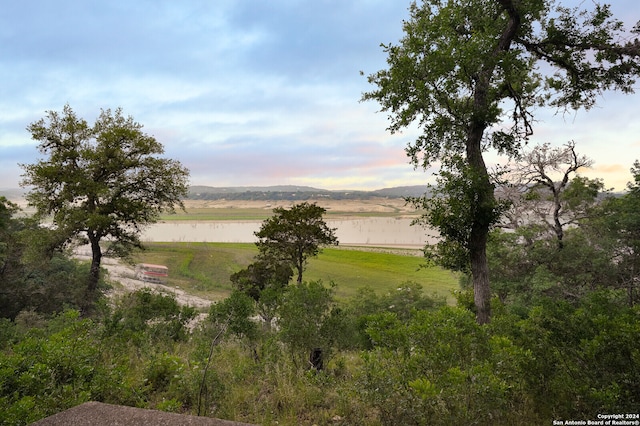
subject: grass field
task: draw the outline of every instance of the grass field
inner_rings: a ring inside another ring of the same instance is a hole
[[[390,253],[383,250],[326,248],[318,257],[310,260],[304,275],[304,281],[321,280],[326,283],[333,281],[336,285],[336,295],[340,300],[355,295],[359,288],[368,287],[380,294],[393,290],[408,281],[419,283],[427,294],[435,294],[446,297],[451,301],[451,292],[458,287],[458,279],[454,274],[439,268],[421,266],[424,262],[422,257],[409,254]],[[214,300],[226,297],[231,291],[230,275],[250,264],[258,251],[254,244],[209,243],[148,243],[146,251],[138,254],[135,260],[139,262],[166,264],[170,270],[170,285],[178,286],[189,293]]]

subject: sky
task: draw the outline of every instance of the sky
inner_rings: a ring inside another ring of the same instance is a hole
[[[65,104],[91,123],[102,109],[121,108],[165,146],[166,156],[180,161],[191,172],[191,185],[230,186],[304,185],[327,189],[369,190],[395,186],[427,184],[432,172],[413,168],[404,148],[417,137],[416,128],[393,136],[386,131],[389,123],[375,102],[359,102],[363,92],[374,90],[365,77],[387,66],[381,43],[396,43],[402,36],[402,20],[408,17],[409,0],[134,0],[27,0],[4,2],[0,12],[0,188],[18,188],[22,172],[18,164],[30,164],[41,158],[26,127],[50,110],[61,111]],[[538,111],[532,145],[549,142],[556,147],[575,140],[578,152],[594,160],[594,168],[581,174],[604,179],[606,186],[622,190],[631,177],[629,169],[640,156],[640,90],[634,95],[603,93],[596,109],[563,116],[547,110]],[[635,0],[612,0],[612,12],[630,28],[640,19],[640,4]],[[566,0],[562,4],[591,6],[592,0]]]

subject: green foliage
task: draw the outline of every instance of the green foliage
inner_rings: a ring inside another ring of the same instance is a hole
[[[90,241],[93,257],[88,289],[94,292],[98,282],[102,252],[100,241],[110,238],[109,252],[124,257],[134,248],[140,246],[139,233],[144,225],[155,222],[163,210],[173,211],[175,205],[182,206],[181,197],[186,196],[188,171],[178,162],[160,157],[165,149],[154,138],[143,133],[142,126],[131,118],[123,116],[121,110],[102,110],[93,127],[77,116],[67,104],[61,113],[48,111],[46,117],[33,123],[28,127],[33,139],[39,142],[38,151],[48,157],[34,164],[22,165],[25,172],[22,185],[33,187],[27,195],[28,202],[36,208],[38,217],[52,216],[55,227],[67,241],[77,237]]]
[[[349,300],[346,307],[347,315],[353,323],[354,335],[351,339],[352,347],[358,347],[370,349],[372,345],[371,338],[367,331],[370,322],[385,321],[408,321],[417,311],[435,309],[446,304],[446,299],[435,295],[429,296],[424,294],[422,285],[411,282],[406,282],[399,287],[382,295],[378,295],[370,287],[361,288],[356,295]]]
[[[504,211],[507,207],[506,203],[489,200],[484,204],[478,202],[478,192],[482,187],[485,176],[467,167],[459,159],[451,166],[452,170],[442,170],[431,197],[425,197],[411,200],[426,212],[416,222],[420,224],[425,224],[437,228],[442,238],[434,245],[427,245],[424,256],[433,263],[448,269],[467,273],[471,271],[471,244],[474,227],[481,223],[484,227],[488,228],[497,222]],[[488,192],[492,192],[494,188],[484,188]]]
[[[291,266],[287,263],[282,263],[276,260],[269,261],[263,257],[258,256],[256,261],[246,268],[232,275],[230,279],[237,291],[245,294],[256,302],[258,313],[266,324],[270,326],[282,298],[284,292],[293,274]]]
[[[188,336],[187,324],[195,317],[196,313],[195,309],[187,306],[180,306],[172,296],[156,293],[147,287],[141,290],[126,294],[118,301],[114,309],[105,319],[105,334],[110,335],[126,335],[134,342],[140,345],[146,342],[180,341],[185,340]]]
[[[174,388],[184,374],[185,365],[180,357],[174,355],[170,355],[166,353],[162,353],[155,356],[151,359],[145,369],[145,381],[152,391],[158,391],[162,392],[170,390],[170,386]]]
[[[99,321],[80,318],[77,311],[69,311],[50,320],[22,315],[19,326],[7,327],[11,338],[0,351],[0,424],[25,424],[88,400],[213,416],[259,424],[470,424],[543,424],[554,418],[592,418],[594,412],[635,412],[640,409],[640,377],[636,366],[640,358],[640,313],[636,307],[627,307],[623,291],[593,292],[574,303],[541,297],[535,306],[514,316],[509,305],[497,304],[491,325],[479,326],[470,310],[448,306],[373,313],[383,300],[400,300],[410,306],[421,303],[405,294],[377,296],[368,291],[343,309],[332,300],[331,290],[315,282],[289,288],[280,321],[281,331],[256,340],[251,351],[246,350],[247,337],[257,324],[251,322],[253,300],[240,293],[216,305],[201,331],[177,341],[166,335],[145,338],[154,344],[140,345],[127,328],[112,328],[107,316],[104,327]],[[145,333],[151,334],[154,321],[162,321],[162,314],[152,319],[149,310],[174,311],[166,301],[128,298],[127,316],[151,318]],[[365,330],[369,344],[355,352],[344,350],[343,341],[352,339],[348,325],[367,311]],[[300,372],[301,361],[306,365],[309,347],[327,350],[324,370]],[[229,332],[216,341],[212,331],[222,324]],[[40,324],[40,328],[29,328],[27,324]],[[114,310],[123,310],[124,300]]]
[[[628,192],[621,197],[609,198],[603,203],[596,219],[592,221],[590,229],[594,238],[610,252],[617,275],[615,281],[616,286],[626,290],[629,305],[633,305],[638,302],[640,290],[639,285],[640,267],[640,163],[637,159],[631,169],[632,175],[632,181],[627,184]]]
[[[317,256],[321,249],[321,246],[337,244],[337,239],[334,233],[336,229],[331,229],[322,218],[326,210],[318,205],[305,202],[293,206],[289,209],[279,207],[273,210],[274,216],[264,221],[259,231],[255,233],[259,240],[256,244],[263,259],[272,263],[286,262],[297,271],[297,282],[302,283],[302,274],[308,258]]]
[[[12,218],[18,210],[18,206],[7,200],[4,196],[0,196],[0,271],[2,271],[2,275],[5,275],[5,270],[12,257],[12,249],[15,245],[15,240],[12,235],[17,222]]]
[[[578,220],[589,216],[590,209],[594,206],[596,200],[601,195],[604,188],[604,183],[598,179],[591,179],[581,176],[577,176],[572,179],[564,192],[562,201],[565,203],[564,208],[574,213]]]
[[[533,129],[535,108],[545,106],[561,109],[591,108],[602,90],[614,89],[632,93],[635,79],[640,73],[639,44],[624,42],[623,23],[612,18],[609,6],[596,5],[594,12],[565,8],[552,1],[435,0],[410,3],[409,17],[403,24],[404,35],[398,43],[383,45],[389,67],[369,75],[368,80],[376,89],[363,95],[362,100],[376,100],[390,120],[389,130],[393,133],[415,124],[422,132],[406,149],[413,165],[428,168],[435,163],[439,164],[437,197],[425,201],[429,208],[424,219],[447,241],[433,256],[443,264],[460,270],[470,269],[473,281],[477,319],[481,324],[489,321],[491,296],[485,252],[488,234],[500,215],[503,206],[495,200],[493,183],[483,157],[488,149],[511,158],[517,158]]]
[[[318,349],[328,358],[333,350],[345,345],[348,327],[343,310],[336,306],[333,296],[332,287],[326,287],[320,282],[305,282],[291,287],[285,294],[283,302],[278,311],[279,338],[290,347],[294,362],[298,365],[308,365],[302,360],[312,351]]]
[[[0,399],[5,410],[0,410],[0,424],[20,424],[26,422],[31,422],[87,401],[91,399],[91,384],[95,377],[105,373],[99,362],[100,356],[100,344],[94,332],[95,324],[90,320],[81,320],[77,311],[67,311],[50,323],[48,331],[32,330],[8,351],[0,352]]]
[[[524,320],[503,309],[498,309],[490,327],[477,327],[469,310],[447,307],[434,312],[421,311],[408,322],[399,321],[395,315],[389,313],[379,314],[368,323],[367,332],[375,346],[363,354],[364,365],[356,386],[360,398],[379,409],[382,424],[535,424],[554,418],[591,418],[594,412],[635,412],[639,404],[636,363],[640,354],[637,340],[630,337],[639,330],[640,320],[637,310],[620,307],[624,300],[621,294],[613,292],[596,292],[587,297],[577,306],[549,298],[530,310]]]
[[[254,301],[242,292],[234,291],[228,298],[218,303],[212,305],[209,311],[208,320],[213,328],[213,334],[217,332],[222,332],[240,338],[246,338],[250,341],[256,339],[258,330],[257,325],[251,318],[255,313]]]
[[[2,350],[10,344],[14,342],[14,341],[17,336],[17,332],[15,324],[7,318],[0,318],[0,351]]]
[[[608,196],[598,203],[596,199],[603,185],[600,181],[576,177],[564,187],[546,195],[557,203],[566,218],[557,219],[556,224],[560,229],[549,233],[544,224],[534,223],[516,226],[515,232],[494,231],[490,236],[488,247],[488,255],[494,292],[504,302],[517,305],[526,310],[548,297],[576,302],[596,290],[607,288],[621,288],[626,290],[628,305],[634,305],[637,298],[638,253],[640,249],[637,236],[639,203],[633,184],[629,184],[630,192],[618,197]],[[527,194],[537,194],[536,199],[544,198],[538,190]],[[576,224],[565,231],[563,227],[570,223]],[[548,205],[540,211],[546,215],[548,211]],[[571,150],[570,158],[576,154]]]
[[[504,302],[521,306],[528,307],[536,305],[540,298],[553,297],[559,300],[578,300],[596,289],[615,287],[616,275],[620,266],[615,262],[607,241],[603,239],[595,240],[591,232],[584,228],[574,228],[567,231],[564,236],[562,249],[558,249],[556,237],[548,234],[529,241],[530,227],[522,227],[515,232],[509,233],[496,230],[492,233],[488,247],[489,264],[494,293]]]
[[[261,293],[268,288],[282,289],[287,286],[294,272],[289,265],[284,263],[271,262],[265,259],[259,259],[246,268],[234,274],[230,278],[236,289],[246,294],[256,301],[260,300]]]
[[[510,325],[513,329],[509,331],[517,345],[530,353],[533,358],[527,364],[523,378],[526,382],[526,388],[533,399],[538,412],[545,417],[556,416],[575,418],[588,416],[594,412],[637,411],[640,404],[638,400],[638,370],[632,366],[639,361],[640,349],[637,339],[631,337],[640,328],[640,318],[636,309],[622,307],[624,296],[617,292],[606,291],[592,293],[576,306],[550,298],[531,310],[528,318]]]
[[[40,227],[37,221],[27,218],[16,218],[17,208],[4,200],[0,199],[0,317],[14,318],[23,310],[49,314],[62,312],[66,308],[74,308],[89,311],[91,307],[99,298],[98,294],[86,295],[86,277],[89,271],[89,266],[68,258],[59,251],[55,250],[59,236],[58,231]],[[99,287],[103,289],[104,283],[99,281]]]
[[[517,381],[522,371],[522,363],[529,358],[525,352],[520,350],[507,337],[491,337],[486,328],[477,325],[471,312],[458,308],[444,307],[434,312],[420,311],[407,323],[400,322],[391,314],[381,314],[379,320],[370,322],[367,331],[375,345],[372,350],[364,354],[364,366],[358,381],[360,396],[379,410],[382,424],[507,424],[509,419],[517,419],[518,413],[510,410],[523,408],[512,406],[520,398],[521,384]]]

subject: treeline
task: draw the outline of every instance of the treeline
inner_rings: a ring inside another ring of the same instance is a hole
[[[275,201],[284,200],[288,201],[329,200],[358,200],[376,198],[395,198],[418,197],[424,195],[429,189],[425,186],[412,186],[388,188],[369,191],[343,191],[339,190],[331,191],[309,187],[289,186],[259,187],[231,187],[227,188],[221,187],[193,186],[189,188],[188,199],[197,200],[222,200]]]

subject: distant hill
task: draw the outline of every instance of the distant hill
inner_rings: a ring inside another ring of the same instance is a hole
[[[280,186],[213,187],[209,186],[190,186],[187,199],[198,200],[279,200],[300,201],[326,198],[327,199],[337,200],[383,198],[397,198],[418,197],[424,195],[427,191],[427,186],[406,186],[386,188],[369,191],[337,190],[327,190],[305,186],[283,185]],[[19,200],[23,198],[26,191],[20,188],[0,188],[0,196],[4,196],[10,200]]]
[[[426,185],[421,185],[419,186],[407,186],[393,187],[370,191],[370,193],[377,197],[396,198],[419,197],[423,196],[430,191]]]
[[[382,198],[397,198],[416,197],[424,195],[427,190],[427,186],[408,186],[388,188],[370,191],[336,190],[327,190],[304,186],[284,185],[286,186],[244,187],[224,187],[192,186],[189,190],[188,199],[199,200],[217,200],[221,199],[232,200],[281,200],[300,201],[323,198],[336,200]]]
[[[3,196],[9,200],[12,201],[23,199],[26,192],[27,191],[21,188],[0,188],[0,196]]]

